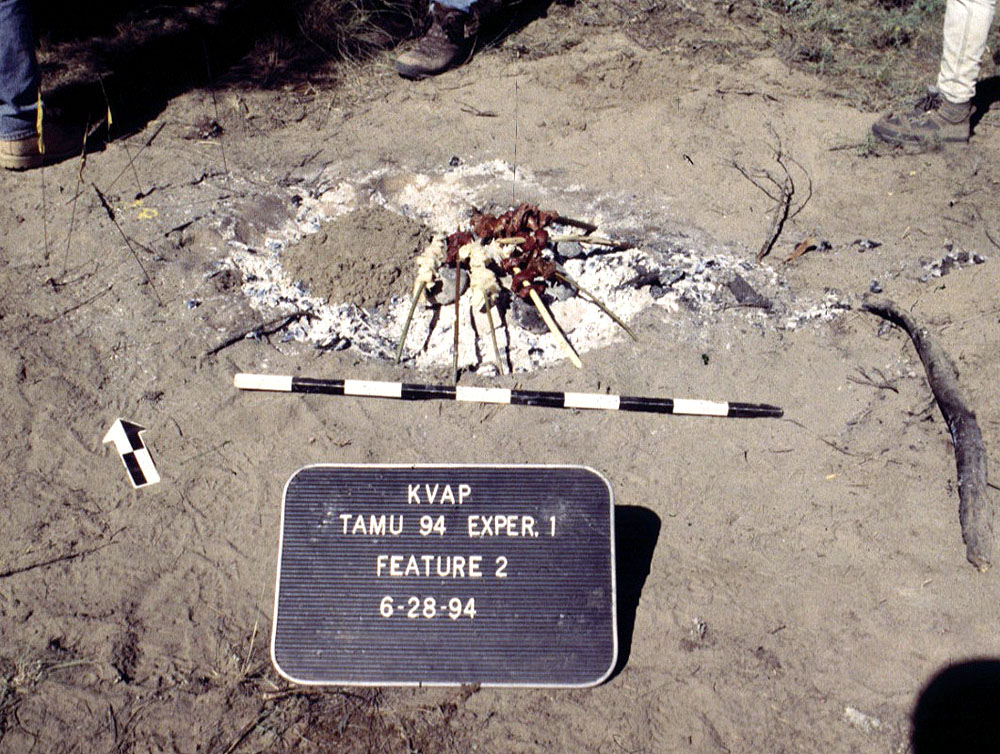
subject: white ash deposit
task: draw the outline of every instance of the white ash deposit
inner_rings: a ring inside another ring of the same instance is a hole
[[[368,206],[379,206],[422,223],[443,234],[467,228],[471,208],[503,212],[498,197],[511,197],[512,166],[500,160],[471,166],[460,165],[431,174],[384,169],[356,179],[317,179],[308,195],[288,188],[288,201],[298,205],[293,219],[265,233],[263,248],[254,249],[229,234],[229,256],[222,264],[242,273],[244,294],[269,318],[292,312],[308,313],[289,326],[281,338],[309,342],[321,348],[351,348],[374,358],[393,358],[410,305],[409,296],[394,295],[383,305],[370,310],[339,301],[328,301],[289,277],[282,264],[282,254],[326,223]],[[599,226],[594,235],[625,241],[630,248],[613,251],[585,244],[562,243],[558,249],[565,272],[624,321],[631,324],[641,312],[652,309],[667,319],[684,310],[704,319],[735,308],[742,316],[785,329],[833,317],[849,306],[833,294],[820,301],[795,301],[771,267],[753,264],[723,248],[700,249],[680,234],[640,227],[627,216],[628,201],[614,197],[588,196],[582,188],[547,186],[519,166],[517,173],[518,198]],[[530,303],[506,297],[497,328],[506,365],[521,372],[566,358],[555,338],[536,322]],[[552,286],[543,298],[577,353],[583,354],[629,336],[593,303]],[[451,366],[455,319],[454,305],[432,307],[422,303],[417,307],[406,343],[404,363],[420,368]],[[493,348],[482,315],[474,317],[463,299],[460,309],[459,367],[494,372]],[[552,234],[580,232],[571,227],[555,227]],[[342,252],[366,254],[362,248]]]

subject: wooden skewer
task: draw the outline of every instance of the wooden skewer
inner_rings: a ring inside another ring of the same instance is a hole
[[[422,296],[426,286],[425,282],[421,281],[414,296],[409,310],[395,355],[395,363],[399,365],[412,318],[414,314],[417,304]]]
[[[624,242],[618,241],[601,237],[597,237],[581,235],[562,235],[558,236],[553,236],[549,239],[552,243],[571,242],[575,242],[603,246],[609,247],[615,249],[625,249],[630,247]]]
[[[502,363],[492,316],[493,300],[492,294],[487,297],[486,315],[488,323],[491,340],[495,356],[497,367],[501,375],[506,374]]]
[[[559,215],[554,218],[554,222],[561,224],[579,228],[588,234],[596,231],[598,226],[587,222],[574,219]]]
[[[459,357],[459,335],[460,313],[461,274],[460,267],[460,255],[456,252],[455,263],[455,282],[454,293],[455,315],[454,331],[453,352],[453,371],[454,383],[457,385],[459,377],[459,369],[458,365]]]
[[[579,294],[597,306],[617,324],[626,331],[633,340],[638,342],[638,337],[628,325],[616,315],[597,297],[592,293],[581,286],[572,278],[564,272],[560,270],[554,274],[559,278],[576,289]]]
[[[583,367],[582,361],[566,338],[563,335],[554,319],[537,292],[534,288],[530,288],[530,283],[525,280],[524,285],[529,287],[529,296],[550,331],[556,339],[573,365],[579,368]],[[521,272],[520,268],[514,266],[513,270],[515,275]]]

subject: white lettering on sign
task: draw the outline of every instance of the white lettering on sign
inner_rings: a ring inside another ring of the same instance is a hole
[[[343,512],[339,517],[343,524],[343,535],[375,536],[385,536],[387,533],[397,537],[403,531],[403,515],[369,515],[367,519],[364,515],[357,515]]]
[[[420,516],[420,536],[427,536],[435,532],[441,536],[445,535],[446,531],[444,516],[439,516],[435,519],[428,515]]]
[[[385,595],[379,603],[379,614],[384,618],[390,618],[395,615],[404,616],[409,619],[423,618],[428,620],[445,616],[453,621],[466,617],[473,620],[476,615],[475,598],[469,597],[463,602],[463,598],[455,597],[439,599],[432,596],[427,596],[421,601],[420,597],[413,595],[406,598],[399,598],[401,603],[405,600],[406,607],[397,607],[393,596]]]
[[[480,515],[475,514],[467,516],[467,528],[469,537],[537,537],[538,533],[535,529],[536,520],[533,516],[512,514]]]
[[[457,497],[450,484],[443,485],[437,484],[432,485],[426,484],[407,484],[407,504],[439,504],[462,505],[471,494],[471,486],[467,484],[458,484]]]
[[[482,578],[482,556],[477,554],[469,555],[441,555],[423,554],[419,555],[380,554],[376,555],[376,578],[432,577],[443,578]]]

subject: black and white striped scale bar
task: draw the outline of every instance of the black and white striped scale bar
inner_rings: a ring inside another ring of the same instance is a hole
[[[291,376],[238,373],[234,379],[235,387],[242,390],[328,394],[340,396],[372,397],[408,400],[452,400],[467,402],[545,407],[642,412],[681,415],[694,415],[736,418],[777,418],[783,415],[783,409],[772,405],[735,402],[718,402],[693,399],[640,397],[593,393],[536,391],[451,385],[426,385],[384,381],[321,379]]]

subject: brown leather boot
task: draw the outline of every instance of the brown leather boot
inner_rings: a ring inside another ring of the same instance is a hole
[[[878,120],[872,127],[873,134],[880,139],[891,144],[929,147],[946,142],[966,142],[970,139],[972,107],[971,102],[953,103],[947,100],[934,88],[929,88],[928,93],[911,111],[903,113],[889,113]]]
[[[395,62],[395,66],[400,75],[406,78],[419,79],[439,74],[468,61],[472,55],[478,31],[478,19],[476,13],[467,13],[435,4],[430,11],[430,26],[423,36],[418,39],[415,47],[399,56]]]
[[[12,170],[24,170],[62,161],[73,156],[81,154],[83,147],[83,136],[82,129],[76,130],[58,123],[45,121],[42,140],[35,134],[20,139],[4,141],[0,139],[0,167]],[[42,152],[42,142],[45,148]]]

